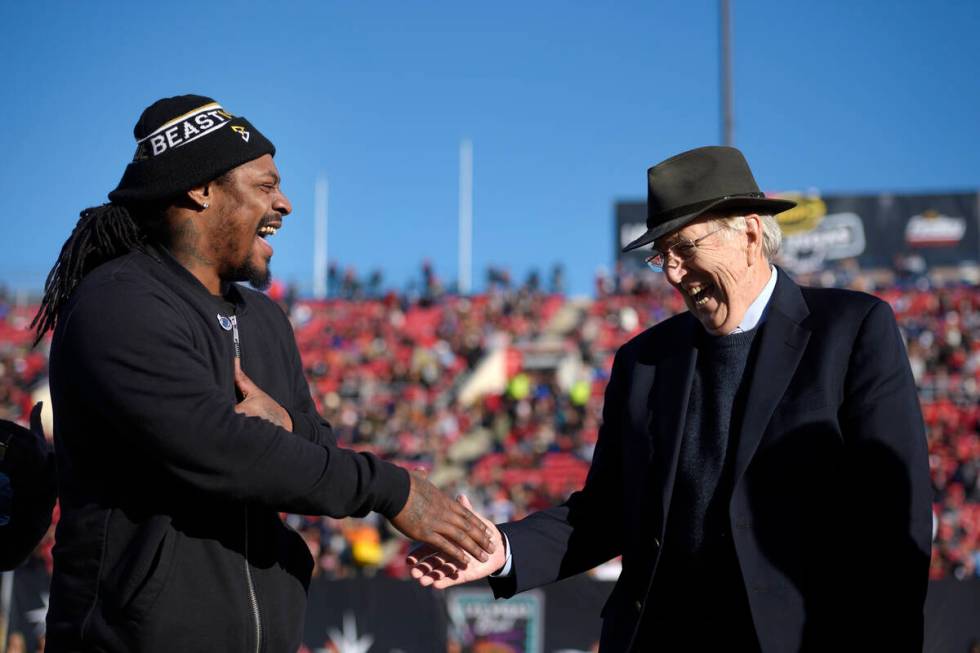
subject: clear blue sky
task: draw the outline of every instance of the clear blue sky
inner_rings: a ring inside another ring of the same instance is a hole
[[[427,257],[444,280],[456,279],[458,146],[463,137],[474,145],[474,279],[482,286],[484,266],[492,262],[508,267],[516,278],[562,261],[571,292],[590,293],[595,269],[611,263],[613,203],[645,197],[645,168],[686,148],[720,142],[718,0],[607,2],[538,1],[445,2],[214,2],[5,2],[0,5],[0,75],[4,89],[0,112],[0,183],[8,202],[0,251],[0,284],[37,290],[82,208],[103,202],[135,149],[131,130],[143,107],[161,97],[190,92],[213,96],[233,113],[245,115],[277,144],[279,168],[296,211],[273,241],[275,276],[311,288],[313,181],[322,170],[331,182],[329,257],[364,272],[382,266],[388,283],[401,286]],[[819,188],[822,192],[971,190],[980,185],[980,1],[837,0],[831,1],[733,0],[736,137],[764,190]]]

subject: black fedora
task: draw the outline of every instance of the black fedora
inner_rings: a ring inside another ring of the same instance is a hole
[[[767,198],[760,190],[743,155],[737,148],[720,146],[707,146],[684,152],[668,159],[648,169],[647,231],[622,249],[624,253],[653,242],[660,237],[683,227],[702,215],[721,211],[749,209],[755,212],[773,215],[794,207],[796,203],[790,200]]]

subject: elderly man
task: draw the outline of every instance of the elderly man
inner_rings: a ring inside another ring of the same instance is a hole
[[[601,651],[766,651],[921,650],[931,522],[926,442],[917,398],[902,339],[888,305],[871,296],[846,290],[801,288],[771,262],[780,245],[780,229],[772,216],[794,204],[762,195],[741,153],[732,148],[706,147],[682,153],[648,170],[648,230],[624,250],[653,245],[648,261],[684,296],[688,311],[660,323],[624,345],[617,354],[606,393],[601,432],[585,487],[562,505],[499,527],[507,543],[487,563],[458,563],[422,546],[411,557],[414,577],[440,588],[492,574],[491,585],[498,598],[571,576],[622,554],[623,572],[604,609]]]
[[[420,478],[370,455],[339,448],[329,426],[315,411],[288,319],[268,297],[235,283],[244,280],[259,288],[268,284],[272,249],[268,242],[292,207],[281,189],[272,144],[251,123],[206,97],[188,95],[160,100],[146,109],[135,126],[136,154],[106,205],[85,210],[48,279],[38,319],[38,338],[54,326],[50,365],[61,510],[57,531],[47,633],[47,651],[296,651],[300,644],[312,559],[302,538],[282,523],[278,512],[346,516],[378,511],[407,536],[423,539],[453,555],[486,558],[493,550],[487,528],[473,515]]]

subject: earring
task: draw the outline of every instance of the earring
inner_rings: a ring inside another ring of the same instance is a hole
[[[206,202],[204,203],[203,204],[203,209],[207,209],[209,208],[209,204],[210,203]]]

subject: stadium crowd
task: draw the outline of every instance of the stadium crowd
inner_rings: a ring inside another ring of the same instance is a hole
[[[353,270],[332,273],[328,300],[299,300],[296,291],[275,286],[269,292],[290,315],[314,399],[344,445],[372,451],[412,469],[424,468],[434,482],[452,492],[466,492],[478,509],[496,521],[506,521],[560,501],[583,482],[597,435],[604,389],[615,349],[634,334],[684,308],[682,300],[660,277],[619,269],[597,275],[594,300],[577,302],[563,297],[561,268],[553,270],[546,290],[535,274],[519,286],[502,270],[490,270],[485,294],[464,297],[446,292],[430,266],[424,266],[421,282],[404,293],[384,292],[379,272],[360,282]],[[846,266],[803,279],[806,284],[847,286],[873,292],[891,304],[905,337],[927,427],[934,492],[935,538],[930,577],[980,578],[980,291],[974,283],[932,284],[923,276],[887,282]],[[289,515],[286,520],[303,535],[317,561],[316,574],[338,577],[381,574],[405,577],[404,556],[408,544],[379,518],[337,520]],[[7,294],[0,294],[0,417],[24,422],[46,382],[46,343],[34,348],[28,327],[37,307],[18,305]],[[504,361],[503,385],[471,401],[460,400],[462,386],[497,351]],[[544,338],[557,343],[558,353],[544,363],[527,349]],[[51,533],[36,551],[33,564],[50,566]]]

